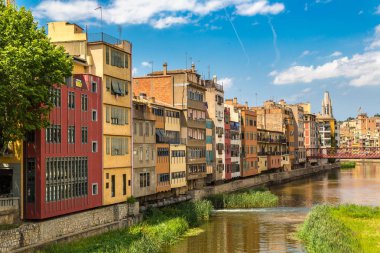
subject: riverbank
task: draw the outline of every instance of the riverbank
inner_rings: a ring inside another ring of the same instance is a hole
[[[309,177],[315,175],[328,171],[334,168],[339,168],[341,164],[337,163],[329,164],[314,166],[287,171],[274,173],[262,174],[247,178],[240,179],[213,186],[209,186],[199,190],[194,190],[189,192],[193,199],[197,200],[207,198],[207,197],[219,194],[233,192],[258,187],[275,185],[282,184],[296,180]]]
[[[83,239],[67,243],[57,244],[50,245],[41,249],[41,252],[57,253],[82,252],[100,252],[117,253],[121,252],[140,253],[158,253],[165,245],[169,245],[174,243],[182,237],[191,228],[197,227],[203,222],[209,219],[213,207],[209,201],[196,201],[194,202],[187,202],[159,209],[155,208],[149,209],[145,216],[144,221],[140,224],[127,228],[109,232],[96,236]]]
[[[380,252],[380,235],[379,231],[380,223],[380,207],[373,207],[353,205],[343,205],[335,206],[321,205],[313,208],[298,233],[299,238],[304,242],[308,252],[313,253],[327,253],[331,252],[340,253],[353,253],[364,252],[369,253],[376,252]]]
[[[245,192],[225,194],[219,194],[210,196],[205,199],[209,200],[212,203],[215,209],[227,209],[262,208],[273,207],[277,206],[279,200],[278,196],[275,195],[269,191],[259,189],[261,190],[250,190]]]

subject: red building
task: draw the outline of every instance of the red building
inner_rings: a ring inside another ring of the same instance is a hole
[[[231,148],[230,123],[230,109],[226,107],[224,109],[225,133],[225,178],[223,179],[228,180],[232,179],[232,172],[231,153]]]
[[[51,125],[45,129],[38,131],[32,136],[28,138],[24,156],[25,170],[25,219],[43,219],[79,211],[96,207],[102,205],[102,103],[101,98],[102,84],[100,76],[86,75],[76,75],[67,79],[66,84],[51,90],[55,95],[53,101],[56,106],[49,115]]]

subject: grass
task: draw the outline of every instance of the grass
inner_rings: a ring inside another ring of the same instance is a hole
[[[17,228],[22,224],[16,223],[18,224],[0,224],[0,231],[5,230],[10,230],[16,228]]]
[[[258,208],[273,207],[278,204],[278,197],[269,191],[263,191],[249,190],[249,191],[237,193],[225,194],[219,194],[211,196],[207,198],[213,204],[214,208],[219,209],[228,209],[251,208]]]
[[[356,162],[341,162],[340,164],[340,168],[343,169],[351,169],[355,168],[356,164]]]
[[[85,238],[80,240],[67,243],[49,245],[41,250],[41,252],[63,253],[80,252],[84,253],[97,252],[104,252],[111,253],[115,252],[142,253],[158,253],[165,245],[169,245],[174,243],[186,234],[190,228],[194,228],[206,220],[208,220],[212,210],[212,206],[210,202],[206,201],[196,201],[194,202],[185,202],[177,205],[166,207],[160,209],[154,208],[147,211],[144,222],[138,225],[132,227],[106,233],[101,235]]]
[[[380,252],[380,208],[354,205],[344,205],[334,206],[322,205],[314,207],[298,232],[298,236],[305,244],[306,248],[309,253],[328,253],[332,252],[337,253],[355,253],[364,252],[369,253]]]

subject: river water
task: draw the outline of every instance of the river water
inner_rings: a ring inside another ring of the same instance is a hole
[[[380,205],[380,163],[361,163],[351,170],[334,170],[327,173],[310,178],[289,183],[284,185],[271,187],[270,190],[280,198],[280,207],[263,209],[235,210],[227,210],[216,212],[208,223],[200,227],[205,231],[198,235],[185,238],[165,251],[169,253],[236,253],[267,252],[275,253],[286,252],[305,252],[301,243],[295,239],[294,233],[305,218],[311,207],[316,204],[327,203],[335,204],[344,203],[351,203],[369,205]]]

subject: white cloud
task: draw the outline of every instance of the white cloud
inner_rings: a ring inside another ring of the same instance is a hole
[[[342,56],[342,53],[340,51],[336,51],[334,52],[330,55],[329,56],[329,57],[333,57],[333,58]]]
[[[167,28],[175,24],[185,24],[189,22],[188,18],[186,17],[179,17],[169,16],[167,17],[161,18],[152,22],[152,25],[154,28],[161,29]]]
[[[233,78],[226,77],[221,79],[220,80],[219,78],[218,83],[223,85],[224,89],[226,89],[226,90],[231,88],[233,85]]]
[[[141,64],[141,66],[146,67],[151,67],[152,65],[152,63],[147,61],[143,61]]]
[[[377,25],[375,28],[375,33],[373,39],[371,40],[371,44],[365,49],[368,50],[372,50],[380,47],[380,25]]]
[[[314,81],[336,78],[343,78],[348,80],[349,85],[358,87],[371,85],[374,86],[380,86],[380,51],[372,50],[380,47],[380,25],[375,28],[375,34],[371,44],[367,49],[373,51],[366,51],[360,54],[354,54],[351,58],[346,56],[338,58],[324,64],[317,66],[312,65],[310,66],[293,66],[283,71],[274,71],[269,74],[270,76],[275,77],[273,83],[278,85],[300,83],[310,83]],[[332,53],[332,56],[338,57],[342,55],[339,51]]]
[[[279,85],[283,84],[300,83],[310,83],[317,80],[323,80],[333,78],[345,78],[350,80],[349,84],[353,86],[380,85],[380,52],[368,52],[363,54],[356,54],[350,58],[344,57],[331,61],[319,66],[295,66],[281,72],[273,72],[269,75],[274,76],[274,83]]]
[[[275,15],[281,13],[285,8],[284,4],[280,3],[277,3],[271,4],[266,0],[260,0],[260,1],[244,3],[236,6],[237,13],[240,15],[247,16],[252,16],[260,14],[261,15],[266,15],[270,14]]]
[[[306,51],[303,51],[301,55],[300,54],[299,58],[302,58],[311,54],[312,53],[308,50],[304,50]]]
[[[285,8],[284,4],[279,2],[271,3],[267,0],[211,0],[207,1],[201,0],[184,0],[180,1],[166,0],[111,0],[102,4],[103,18],[104,22],[110,24],[149,24],[158,29],[166,28],[176,24],[182,24],[189,23],[191,15],[198,16],[204,16],[224,9],[222,8],[231,7],[235,9],[237,15],[247,16],[262,15],[266,15],[270,14],[275,15],[281,13]],[[100,10],[95,10],[102,3],[98,0],[42,0],[39,4],[32,9],[35,16],[39,18],[45,18],[49,20],[66,20],[73,22],[84,21],[90,19],[100,20]]]

